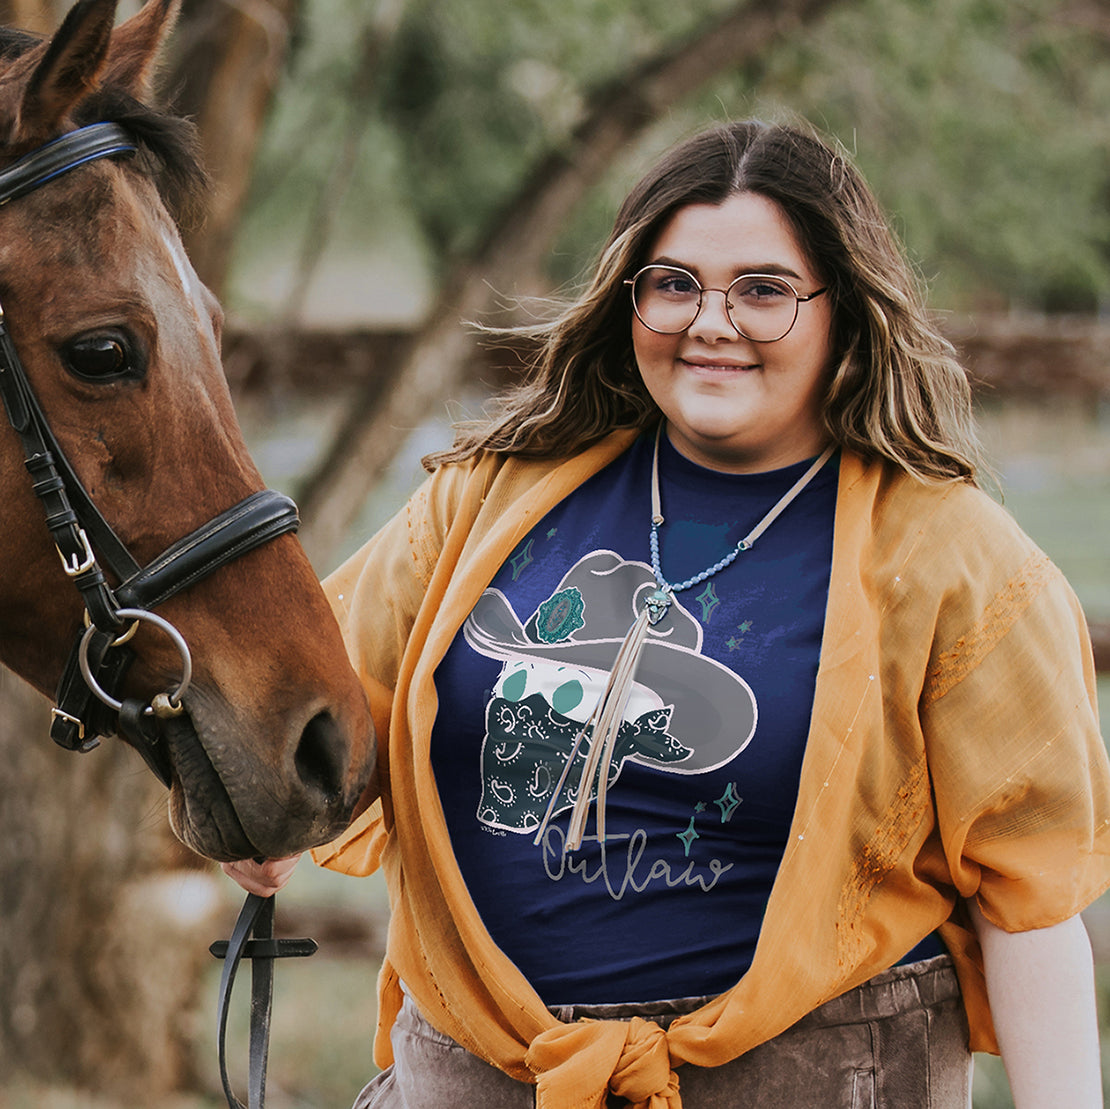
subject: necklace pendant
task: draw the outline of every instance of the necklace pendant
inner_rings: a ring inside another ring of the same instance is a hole
[[[648,614],[648,622],[653,626],[659,623],[666,614],[671,604],[672,598],[670,592],[661,588],[657,588],[647,596],[645,604]]]

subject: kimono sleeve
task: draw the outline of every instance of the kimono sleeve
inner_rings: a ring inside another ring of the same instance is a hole
[[[426,480],[403,507],[377,534],[322,583],[334,610],[352,663],[366,692],[377,736],[380,774],[387,774],[387,756],[395,686],[401,661],[450,524],[455,491],[459,477],[458,468],[447,467]],[[356,875],[366,875],[378,869],[389,805],[379,798],[336,840],[311,852],[317,864]]]
[[[975,897],[988,920],[1009,932],[1025,931],[1057,924],[1083,909],[1110,885],[1110,768],[1098,723],[1094,665],[1086,622],[1073,592],[1052,562],[1035,548],[976,608],[972,620],[961,615],[962,631],[953,637],[951,622],[938,640],[919,706],[926,741],[942,842],[955,887],[964,898]]]

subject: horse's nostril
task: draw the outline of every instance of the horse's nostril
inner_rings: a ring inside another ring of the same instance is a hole
[[[342,793],[347,757],[347,747],[340,728],[329,712],[320,712],[310,720],[304,730],[294,758],[296,770],[304,786],[312,791],[318,792],[328,801],[337,799]]]

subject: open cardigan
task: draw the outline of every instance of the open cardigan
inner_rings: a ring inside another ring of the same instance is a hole
[[[1097,720],[1094,670],[1084,616],[1060,572],[998,505],[966,483],[928,484],[845,452],[841,463],[826,622],[808,740],[791,831],[749,971],[729,991],[663,1030],[651,1021],[560,1023],[491,939],[472,903],[454,857],[430,763],[429,740],[438,706],[434,672],[476,600],[521,539],[549,509],[629,446],[632,433],[616,433],[571,460],[535,461],[490,454],[440,469],[425,482],[402,512],[326,582],[352,659],[367,689],[379,734],[381,797],[340,839],[314,853],[318,863],[357,875],[384,867],[393,911],[381,978],[377,1062],[390,1063],[389,1033],[405,987],[432,1025],[518,1080],[536,1083],[539,1109],[602,1109],[608,1090],[645,1109],[679,1109],[681,1063],[717,1066],[782,1032],[815,1007],[887,969],[922,938],[938,928],[956,963],[975,1050],[996,1050],[978,947],[960,899],[976,898],[986,918],[1010,932],[1044,927],[1070,918],[1110,885],[1110,774]]]

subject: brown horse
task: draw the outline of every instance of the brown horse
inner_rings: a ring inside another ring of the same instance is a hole
[[[149,107],[151,71],[179,0],[150,0],[138,14],[114,30],[115,0],[80,0],[50,41],[15,31],[0,31],[0,176],[22,160],[71,156],[57,176],[46,173],[0,208],[0,316],[60,453],[136,565],[144,568],[170,547],[178,563],[190,553],[172,545],[217,517],[241,528],[240,512],[220,515],[265,488],[238,430],[220,360],[221,310],[191,268],[164,199],[199,178],[186,125]],[[156,767],[171,786],[171,816],[176,833],[192,848],[217,860],[287,855],[328,840],[342,829],[367,786],[375,764],[373,732],[361,687],[350,667],[337,626],[304,552],[288,531],[288,512],[279,505],[279,527],[234,549],[210,576],[177,582],[174,596],[152,599],[169,628],[144,615],[128,648],[134,660],[121,676],[116,707],[132,705],[131,742],[158,746]],[[119,618],[77,593],[100,568],[56,549],[27,472],[19,436],[0,421],[0,660],[44,693],[52,694],[90,610],[96,626]],[[107,565],[100,584],[84,595],[112,600],[121,578],[90,529],[85,551]],[[82,144],[104,133],[124,135],[131,150],[82,156]],[[62,724],[81,730],[81,722],[63,712]]]

